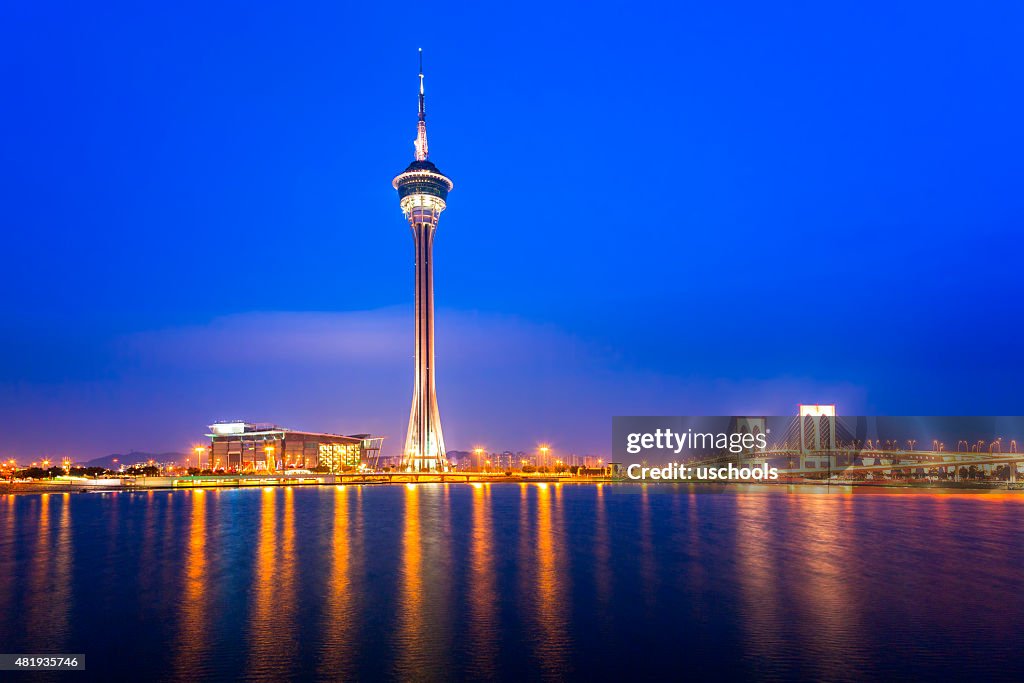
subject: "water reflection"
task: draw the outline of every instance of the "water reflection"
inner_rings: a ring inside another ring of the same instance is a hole
[[[326,600],[322,630],[324,637],[319,670],[322,677],[348,679],[354,675],[355,631],[358,614],[356,603],[357,595],[353,589],[353,549],[358,547],[354,532],[360,525],[350,523],[350,487],[337,486],[333,496],[334,513],[330,539],[331,567],[327,575]]]
[[[490,499],[490,485],[474,484],[472,494],[472,525],[470,575],[467,590],[470,602],[470,615],[472,672],[474,676],[485,677],[493,673],[496,662],[499,635],[497,627],[497,596],[492,543],[492,515]]]
[[[49,591],[52,614],[51,619],[52,647],[66,648],[69,632],[69,620],[73,597],[71,583],[73,579],[72,570],[74,560],[73,555],[71,514],[70,501],[71,494],[63,493],[60,497],[61,509],[55,551],[52,584]]]
[[[140,568],[150,568],[159,566],[156,557],[158,549],[156,523],[157,507],[155,503],[156,492],[152,490],[145,493],[145,511],[142,516],[142,531],[140,537]],[[152,591],[157,589],[160,581],[160,572],[150,571],[139,571],[139,579],[140,589],[144,591]],[[161,498],[169,497],[165,495]]]
[[[529,505],[529,486],[523,482],[518,485],[519,491],[519,512],[517,528],[518,546],[516,567],[519,584],[519,594],[523,603],[528,603],[533,592],[532,554],[533,550],[530,537],[531,527],[531,511]],[[523,618],[523,629],[530,628]]]
[[[410,485],[404,488],[404,525],[399,573],[397,652],[394,668],[401,679],[444,679],[452,660],[450,627],[455,611],[451,608],[455,597],[451,592],[450,485]]]
[[[420,487],[412,484],[406,484],[404,496],[404,530],[402,543],[401,578],[401,586],[399,604],[397,670],[400,676],[407,679],[416,675],[420,669],[419,664],[426,654],[423,648],[424,633],[423,610],[422,557],[419,498]]]
[[[611,576],[611,550],[607,518],[605,484],[596,484],[595,516],[594,525],[595,540],[594,547],[594,558],[595,592],[600,603],[605,607],[609,604],[612,589]],[[602,608],[601,613],[602,617],[607,617],[607,612]]]
[[[656,563],[654,555],[654,543],[652,529],[652,516],[650,496],[648,485],[644,484],[641,489],[640,516],[640,557],[641,575],[640,586],[643,592],[648,613],[654,608],[656,600],[657,581],[656,570]]]
[[[277,494],[273,488],[266,488],[262,491],[260,505],[260,519],[254,572],[252,581],[253,591],[253,607],[251,619],[249,640],[251,644],[250,667],[252,677],[268,676],[274,670],[269,661],[276,651],[272,622],[274,569],[276,564],[277,541],[276,536],[275,498]]]
[[[452,517],[451,510],[451,493],[453,484],[427,486],[425,490],[424,502],[425,516],[424,523],[421,527],[424,544],[424,603],[425,607],[424,618],[428,625],[428,649],[431,661],[426,669],[436,677],[443,677],[448,668],[452,655],[451,627],[456,610],[452,609],[453,602],[457,599],[453,591],[453,571],[450,546]],[[459,491],[466,492],[464,485],[458,485]],[[441,501],[436,500],[439,493]]]
[[[208,582],[207,531],[206,521],[207,517],[206,502],[211,494],[201,489],[188,492],[191,505],[191,523],[187,531],[184,582],[180,598],[179,630],[175,666],[179,678],[183,678],[201,675],[204,671],[205,656],[208,652],[210,638]]]
[[[0,575],[6,579],[0,581],[0,627],[5,632],[10,632],[12,626],[14,609],[13,605],[18,574],[15,570],[17,566],[17,555],[19,551],[15,538],[17,511],[15,495],[3,495],[1,520],[4,525],[0,529]]]
[[[536,616],[539,628],[539,640],[536,647],[542,673],[549,679],[560,679],[566,674],[566,657],[568,650],[569,634],[567,630],[566,602],[570,593],[568,586],[560,586],[561,581],[569,582],[569,574],[562,571],[564,556],[553,525],[561,518],[553,519],[554,497],[548,484],[541,483],[537,485],[536,511],[537,529],[536,552],[537,579],[535,589]]]
[[[758,660],[782,653],[787,644],[784,638],[782,603],[779,587],[781,576],[779,569],[776,543],[779,529],[774,520],[766,515],[766,497],[758,494],[737,494],[735,511],[736,521],[736,538],[734,546],[736,554],[741,609],[745,615],[741,625],[747,635],[748,650],[747,656]]]
[[[683,587],[680,593],[697,597],[704,595],[710,581],[708,577],[708,560],[704,539],[701,533],[702,520],[700,513],[700,507],[703,497],[694,490],[694,486],[690,484],[687,496],[687,515],[686,520],[687,534],[685,546],[688,571],[682,574]],[[699,622],[707,617],[710,609],[705,600],[699,599],[687,600],[686,607],[690,619]]]
[[[798,514],[795,526],[786,536],[792,540],[792,552],[799,560],[795,572],[801,579],[796,586],[798,615],[797,622],[803,643],[816,643],[821,652],[807,665],[816,673],[813,677],[822,680],[860,663],[854,658],[855,652],[850,646],[858,629],[858,603],[851,598],[850,584],[843,579],[855,578],[857,574],[849,536],[845,531],[851,528],[844,497],[819,495],[799,495],[789,497],[795,500]]]
[[[176,561],[180,556],[180,547],[183,537],[178,533],[179,523],[183,534],[188,520],[180,518],[188,513],[176,514],[176,509],[179,504],[184,511],[191,509],[186,503],[185,496],[171,494],[162,495],[164,501],[163,510],[163,528],[160,533],[161,543],[157,544],[154,538],[154,544],[160,548],[161,557],[159,565],[163,570],[159,575],[160,584],[156,589],[161,590],[163,586],[176,585],[180,577],[181,570]],[[140,566],[140,571],[144,572],[144,568]],[[116,498],[118,493],[111,494]],[[117,552],[121,552],[120,546]]]
[[[295,529],[294,492],[290,486],[283,490],[264,488],[261,498],[259,535],[256,556],[256,565],[253,577],[253,608],[249,628],[251,646],[248,667],[253,677],[265,679],[283,678],[290,669],[297,642],[297,626],[295,622]],[[283,497],[283,513],[280,520],[281,532],[278,540],[277,499]]]
[[[52,549],[50,537],[50,494],[41,494],[37,500],[38,510],[32,565],[28,587],[30,596],[46,596],[50,575],[50,564]],[[49,633],[48,624],[50,616],[50,606],[48,601],[43,599],[29,599],[27,603],[27,616],[28,626],[31,633]]]
[[[284,500],[282,542],[282,551],[278,567],[279,575],[277,598],[275,602],[275,609],[278,614],[278,646],[283,660],[287,662],[289,671],[298,645],[298,630],[295,618],[297,599],[297,573],[295,501],[295,490],[291,487],[286,487],[283,492]]]

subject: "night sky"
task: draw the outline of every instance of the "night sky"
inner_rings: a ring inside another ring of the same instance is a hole
[[[412,388],[413,243],[389,181],[412,160],[416,113],[416,48],[424,47],[430,158],[455,182],[435,243],[438,397],[449,449],[527,450],[543,440],[560,453],[607,453],[614,414],[791,414],[799,403],[836,403],[841,414],[1021,414],[1024,410],[1022,227],[1024,223],[1024,5],[1019,2],[590,3],[216,3],[10,3],[0,4],[0,218],[2,225],[0,372],[1,456],[94,456],[130,450],[186,450],[217,419],[243,418],[320,431],[384,433],[391,455],[403,442]]]

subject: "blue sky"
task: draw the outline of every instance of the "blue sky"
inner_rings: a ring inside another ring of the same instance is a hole
[[[798,402],[836,402],[845,414],[1021,414],[1021,258],[1024,74],[1020,45],[1024,14],[1021,3],[588,3],[302,4],[181,3],[147,6],[130,3],[9,3],[0,8],[0,68],[4,85],[0,180],[5,266],[0,272],[0,406],[12,455],[183,449],[214,419],[240,417],[326,431],[377,431],[401,443],[411,394],[412,243],[389,181],[412,159],[416,100],[416,47],[424,47],[431,159],[456,182],[435,243],[439,401],[449,448],[526,449],[543,440],[566,452],[606,452],[612,414],[790,413]]]

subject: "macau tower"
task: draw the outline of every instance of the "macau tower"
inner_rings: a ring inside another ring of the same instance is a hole
[[[415,366],[414,389],[410,418],[401,469],[408,471],[445,471],[449,469],[437,406],[434,357],[434,312],[432,258],[433,240],[440,215],[446,206],[446,197],[454,185],[428,158],[421,48],[419,82],[419,109],[414,161],[393,180],[393,186],[398,191],[401,208],[410,225],[415,245]]]

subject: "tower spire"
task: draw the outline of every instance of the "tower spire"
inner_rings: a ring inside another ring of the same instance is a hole
[[[424,78],[423,71],[422,48],[420,48],[419,51],[419,120],[424,121],[425,119],[424,94]]]
[[[419,108],[418,113],[417,136],[415,143],[415,159],[422,162],[428,158],[428,150],[425,119],[424,82],[422,59],[422,48],[419,48]]]

